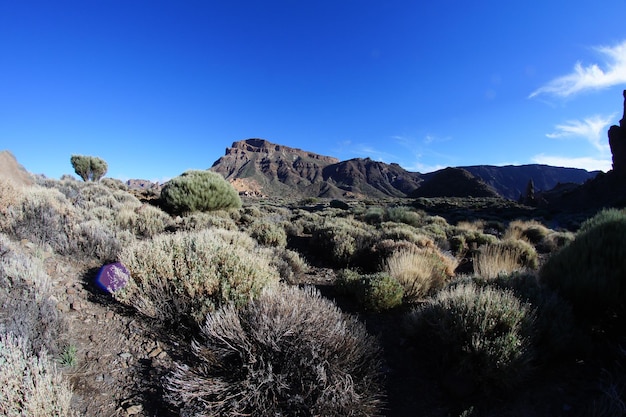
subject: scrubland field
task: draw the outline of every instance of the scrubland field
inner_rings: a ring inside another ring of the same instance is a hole
[[[626,364],[624,312],[626,289],[626,211],[608,208],[586,219],[567,222],[568,230],[530,208],[479,199],[318,200],[222,199],[219,210],[170,204],[181,196],[169,189],[170,205],[154,196],[132,193],[118,180],[85,181],[39,179],[33,187],[19,187],[0,179],[0,414],[10,416],[411,416],[617,416],[625,414]],[[124,287],[111,293],[97,285],[99,267],[121,261],[132,275]]]

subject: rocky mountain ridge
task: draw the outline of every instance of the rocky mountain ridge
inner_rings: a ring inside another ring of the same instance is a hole
[[[291,197],[364,198],[406,197],[416,195],[463,196],[479,197],[488,195],[517,200],[523,193],[529,181],[533,181],[537,191],[547,190],[563,183],[581,184],[597,175],[597,173],[575,168],[564,168],[541,165],[528,165],[500,167],[487,165],[451,168],[426,174],[411,172],[394,163],[389,164],[365,158],[358,158],[342,161],[336,158],[272,143],[264,139],[255,138],[234,142],[210,169],[221,174],[235,186],[242,194]],[[419,187],[427,187],[420,194]],[[432,179],[437,179],[432,185],[428,185]]]

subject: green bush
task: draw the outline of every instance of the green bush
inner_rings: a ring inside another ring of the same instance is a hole
[[[369,249],[377,238],[376,232],[364,223],[352,219],[332,218],[324,220],[321,224],[314,225],[313,236],[313,243],[326,260],[337,266],[346,266],[354,262],[358,255],[362,254],[365,249]]]
[[[308,288],[303,290],[296,287],[281,286],[263,294],[256,300],[239,309],[228,305],[208,315],[202,330],[202,339],[193,344],[194,363],[189,365],[179,363],[166,381],[167,398],[181,411],[181,415],[196,416],[205,415],[231,417],[246,415],[253,417],[278,416],[379,416],[381,411],[380,362],[380,350],[375,339],[367,334],[365,327],[353,317],[345,315],[331,302],[325,299],[315,290]]]
[[[276,284],[279,279],[277,271],[270,266],[270,259],[267,253],[260,250],[252,239],[243,233],[220,230],[204,230],[196,232],[181,232],[171,235],[159,235],[144,241],[138,241],[124,249],[119,259],[130,270],[131,278],[125,288],[114,293],[115,298],[146,315],[167,323],[200,323],[208,312],[225,303],[233,302],[237,305],[243,305],[251,298],[257,297],[263,288]]]
[[[378,273],[361,275],[351,269],[341,270],[338,276],[338,284],[340,291],[354,297],[365,309],[378,312],[388,310],[399,306],[402,304],[404,292],[402,285],[394,278],[386,273]]]
[[[473,389],[480,389],[487,393],[513,388],[528,376],[532,368],[531,364],[535,354],[532,341],[534,314],[530,307],[519,301],[512,293],[487,287],[481,288],[471,283],[460,284],[441,291],[433,298],[415,309],[408,315],[407,326],[409,337],[420,343],[428,342],[426,362],[434,360],[442,377],[455,374],[462,380],[467,380]]]
[[[583,224],[573,241],[551,256],[542,267],[540,276],[545,283],[556,290],[573,305],[574,311],[582,317],[593,319],[624,309],[626,297],[626,244],[626,211],[612,209],[601,212]]]
[[[287,246],[287,235],[284,228],[282,225],[266,220],[257,220],[250,225],[247,230],[250,235],[261,244],[266,246],[283,247]]]
[[[164,186],[161,192],[161,198],[166,208],[172,212],[178,214],[199,211],[203,212],[224,209],[237,208],[241,207],[241,200],[236,190],[220,175],[210,171],[190,170],[171,180]]]
[[[100,158],[91,156],[71,155],[70,161],[77,175],[78,175],[85,181],[98,181],[106,174],[108,167],[107,163]]]

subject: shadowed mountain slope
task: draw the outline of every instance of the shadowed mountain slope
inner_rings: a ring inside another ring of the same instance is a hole
[[[445,168],[445,169],[437,171],[429,178],[425,180],[424,184],[412,193],[410,197],[500,197],[497,191],[492,187],[488,185],[481,179],[473,175],[465,169],[457,168]]]

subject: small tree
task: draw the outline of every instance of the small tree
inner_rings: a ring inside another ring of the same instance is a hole
[[[100,158],[91,156],[73,155],[71,157],[71,163],[77,175],[78,175],[85,181],[99,181],[106,173],[108,169],[108,166],[106,162]]]
[[[161,197],[166,208],[173,213],[184,213],[200,211],[202,212],[241,207],[241,200],[237,192],[229,182],[224,179],[221,175],[210,171],[194,170],[190,170],[177,177],[174,178],[167,183],[162,190]]]

